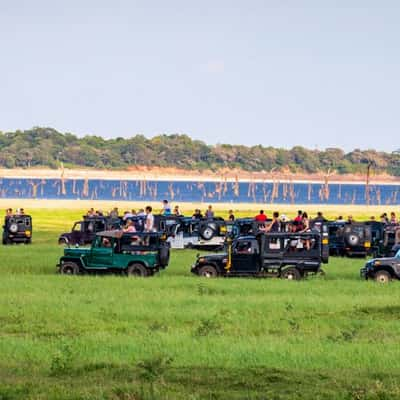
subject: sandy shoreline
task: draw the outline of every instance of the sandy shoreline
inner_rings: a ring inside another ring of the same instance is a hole
[[[193,171],[179,170],[171,168],[152,168],[138,167],[125,170],[63,169],[46,169],[42,168],[20,169],[0,169],[0,178],[29,179],[61,179],[62,176],[65,180],[81,179],[84,180],[100,179],[105,180],[130,180],[153,181],[180,181],[209,182],[253,182],[258,183],[262,182],[303,183],[325,183],[325,179],[328,179],[329,184],[366,184],[365,177],[357,175],[343,175],[333,174],[326,178],[320,174],[308,175],[304,174],[264,173],[260,172],[254,173],[250,173],[245,171],[223,170],[217,172],[207,171]],[[400,177],[384,176],[375,176],[370,179],[370,185],[400,185]]]

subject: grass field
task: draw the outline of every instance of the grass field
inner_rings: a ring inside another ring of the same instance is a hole
[[[325,268],[327,275],[300,282],[290,282],[278,280],[234,279],[205,280],[189,274],[189,269],[197,251],[174,251],[169,267],[158,276],[146,280],[113,276],[91,277],[57,276],[55,266],[63,249],[56,245],[58,233],[69,229],[82,214],[82,210],[54,209],[48,210],[32,209],[34,220],[34,243],[29,246],[0,246],[0,399],[267,399],[400,399],[400,287],[398,283],[383,286],[359,280],[359,270],[365,260],[333,258]]]

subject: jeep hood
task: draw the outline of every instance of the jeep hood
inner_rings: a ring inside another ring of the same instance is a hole
[[[380,261],[379,262],[384,264],[386,263],[395,261],[397,259],[394,257],[388,257],[384,258],[377,258],[370,260],[371,265],[372,264],[376,262],[376,261]]]
[[[215,259],[222,259],[227,257],[227,254],[225,253],[213,253],[215,254],[210,254],[202,255],[198,256],[198,259],[203,258],[208,260]]]
[[[77,247],[79,248],[65,248],[64,251],[64,256],[68,256],[79,257],[89,254],[89,253],[91,249],[89,248],[83,248]]]

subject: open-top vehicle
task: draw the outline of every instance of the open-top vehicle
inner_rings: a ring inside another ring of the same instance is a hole
[[[96,235],[96,233],[108,230],[113,230],[120,229],[122,225],[122,222],[120,218],[101,217],[90,217],[84,216],[82,221],[75,222],[70,232],[62,233],[59,237],[58,242],[59,244],[82,245],[91,244]]]
[[[381,258],[370,259],[360,271],[361,277],[365,279],[373,279],[378,282],[384,283],[388,283],[393,279],[400,279],[400,248],[393,257]]]
[[[140,276],[144,277],[153,275],[161,269],[165,269],[168,265],[170,253],[169,245],[165,240],[165,235],[160,233],[128,233],[120,231],[106,231],[97,233],[90,248],[77,248],[66,247],[58,265],[59,272],[63,274],[77,274],[93,272],[97,273],[106,272],[122,273],[127,275]]]
[[[4,221],[2,239],[2,245],[15,244],[30,244],[32,240],[32,217],[29,215],[12,215],[10,216],[6,216]]]
[[[321,272],[321,264],[329,261],[329,244],[327,232],[320,232],[314,230],[306,233],[260,233],[256,235],[241,236],[232,241],[228,239],[227,252],[204,255],[199,255],[191,270],[195,274],[206,277],[227,276],[239,276],[278,277],[297,280],[311,274]]]

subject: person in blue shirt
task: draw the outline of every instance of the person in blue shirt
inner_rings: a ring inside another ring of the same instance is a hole
[[[171,208],[169,204],[168,200],[164,199],[166,200],[163,200],[163,209],[162,214],[165,215],[171,215]]]

